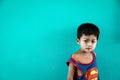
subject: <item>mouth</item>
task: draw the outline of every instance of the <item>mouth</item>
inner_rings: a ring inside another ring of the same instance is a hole
[[[91,50],[93,48],[86,48],[87,50]]]

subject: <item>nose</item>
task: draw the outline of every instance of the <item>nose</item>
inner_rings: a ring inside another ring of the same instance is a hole
[[[88,42],[87,45],[90,46],[92,45],[92,42]]]

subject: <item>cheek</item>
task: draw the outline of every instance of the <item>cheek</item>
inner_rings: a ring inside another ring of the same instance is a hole
[[[96,46],[96,43],[94,44],[93,45],[93,50]]]
[[[83,41],[82,43],[81,41],[80,46],[84,46],[83,47],[86,45]]]

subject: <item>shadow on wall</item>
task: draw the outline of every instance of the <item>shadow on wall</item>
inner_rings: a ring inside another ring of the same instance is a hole
[[[64,31],[65,36],[64,36],[66,39],[64,43],[66,43],[63,45],[67,47],[66,53],[67,52],[69,53],[67,54],[73,54],[77,49],[78,51],[79,47],[77,43],[76,44],[76,40],[77,34],[76,36],[77,30],[77,26],[73,28],[70,28],[66,29],[66,31]],[[69,30],[68,31],[68,29],[69,29]],[[67,35],[66,33],[67,32]],[[71,55],[69,55],[69,56],[70,56]]]
[[[116,26],[115,34],[115,38],[117,43],[120,43],[120,0],[116,0],[117,6],[116,16],[115,14],[116,18],[116,22],[115,20],[116,24],[115,26]]]

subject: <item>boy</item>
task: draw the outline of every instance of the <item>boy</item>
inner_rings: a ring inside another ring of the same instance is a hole
[[[78,27],[77,32],[77,38],[76,40],[77,42],[80,46],[80,50],[76,51],[75,53],[71,55],[70,59],[67,62],[68,67],[69,65],[68,70],[68,75],[67,80],[99,80],[97,67],[96,66],[96,55],[94,51],[93,51],[96,46],[98,38],[99,38],[99,30],[97,26],[91,23],[85,23],[83,24],[82,24]]]

